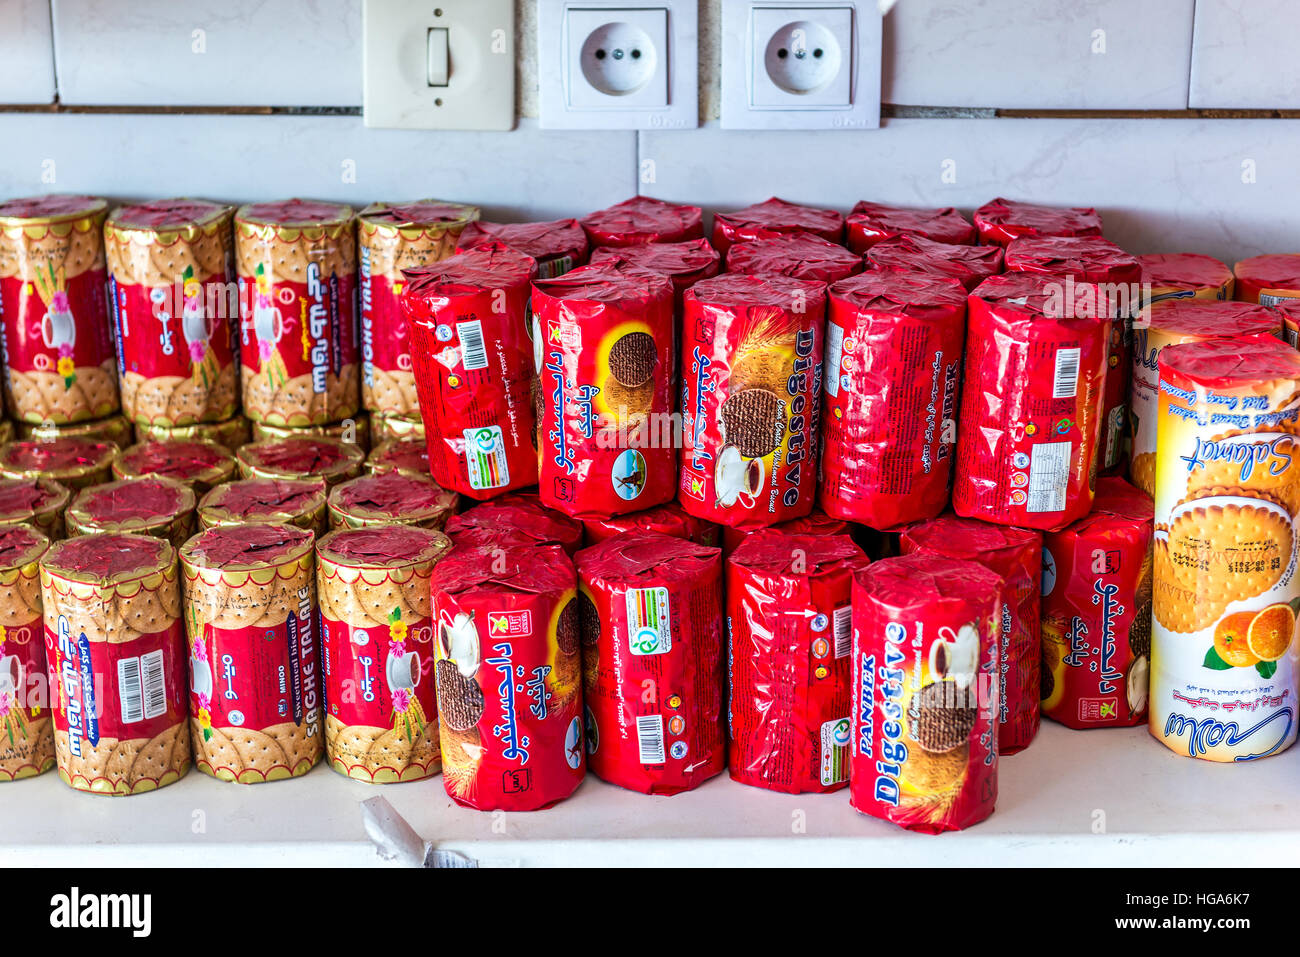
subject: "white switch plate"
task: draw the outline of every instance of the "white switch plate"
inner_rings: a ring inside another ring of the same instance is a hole
[[[881,15],[877,0],[722,0],[721,21],[722,41],[720,126],[731,129],[867,129],[879,127],[881,75]]]
[[[468,130],[512,130],[515,124],[515,85],[514,0],[364,0],[364,124],[369,127]],[[441,53],[439,30],[446,30],[446,85],[430,85],[438,66],[430,60]]]
[[[538,0],[539,127],[555,129],[677,129],[698,127],[698,3],[688,0]]]

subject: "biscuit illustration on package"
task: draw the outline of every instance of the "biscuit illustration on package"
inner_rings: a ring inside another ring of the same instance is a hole
[[[853,252],[862,254],[886,240],[899,236],[917,237],[934,243],[948,245],[974,245],[978,238],[977,229],[954,208],[919,208],[897,207],[860,200],[853,208],[846,220],[846,245]]]
[[[122,450],[113,462],[113,475],[119,479],[155,476],[170,478],[189,486],[199,495],[231,478],[236,471],[236,460],[224,448],[212,442],[201,440],[178,440],[166,441],[150,440],[141,442]]]
[[[976,246],[954,245],[932,241],[916,235],[904,234],[880,242],[872,246],[865,256],[869,270],[884,272],[916,273],[941,278],[955,279],[969,291],[977,287],[984,279],[1002,272],[1004,263],[1004,250],[999,246]]]
[[[181,590],[175,549],[164,539],[134,534],[100,534],[69,538],[51,547],[40,562],[45,651],[51,691],[55,745],[60,778],[77,790],[128,796],[162,787],[183,777],[192,762],[187,720],[184,635],[181,619]]]
[[[330,486],[359,476],[365,457],[357,446],[322,437],[304,437],[253,443],[244,446],[237,451],[238,468],[245,479],[251,477],[290,479],[313,477],[321,478]]]
[[[49,441],[27,440],[13,441],[0,447],[0,476],[10,479],[45,478],[56,481],[66,488],[74,490],[110,480],[113,463],[119,451],[114,443],[77,437],[68,437]]]
[[[1006,246],[1013,240],[1025,237],[1080,236],[1101,236],[1103,230],[1100,216],[1095,209],[1082,207],[1053,207],[996,198],[974,211],[973,220],[983,244]]]
[[[862,257],[837,244],[808,233],[798,232],[733,245],[727,252],[726,259],[727,272],[759,276],[785,276],[798,279],[834,282],[862,272],[864,265]]]
[[[711,239],[715,248],[725,256],[733,245],[795,233],[805,233],[817,236],[832,243],[840,243],[843,237],[845,219],[842,214],[834,210],[802,206],[774,197],[734,212],[715,214]]]
[[[328,502],[331,528],[348,527],[354,528],[385,524],[414,525],[441,530],[455,510],[458,500],[457,494],[440,488],[426,475],[418,475],[400,471],[389,471],[360,477],[339,484],[329,491]]]
[[[399,297],[406,281],[402,271],[447,259],[455,253],[459,236],[467,224],[479,217],[478,207],[433,200],[422,200],[405,203],[374,203],[362,210],[358,217],[358,278],[360,293],[360,326],[362,365],[361,394],[364,408],[373,411],[404,415],[419,412],[411,345],[407,324],[399,308]]]
[[[313,532],[292,526],[267,522],[213,527],[191,538],[181,550],[186,635],[189,643],[191,735],[198,769],[223,780],[254,784],[306,774],[319,760],[324,750],[321,720],[323,686],[316,641],[317,610]]]
[[[558,545],[572,557],[583,545],[583,524],[558,511],[543,506],[536,496],[513,493],[480,504],[449,518],[445,531],[457,546],[465,546]]]
[[[703,213],[700,207],[673,204],[645,196],[635,196],[629,199],[588,215],[580,221],[593,247],[622,247],[655,243],[673,243],[703,238]]]
[[[322,627],[326,704],[325,735],[328,758],[335,771],[371,783],[415,780],[434,775],[440,768],[434,670],[434,631],[430,601],[430,579],[435,564],[452,546],[440,532],[403,526],[335,530],[317,544],[317,569]]]
[[[250,422],[240,414],[220,422],[212,423],[198,423],[186,426],[170,427],[137,424],[134,428],[135,442],[158,441],[210,441],[220,446],[232,454],[252,439]],[[120,443],[124,448],[127,443]]]
[[[28,524],[42,533],[53,542],[62,539],[65,533],[65,510],[72,496],[67,488],[52,479],[39,478],[0,478],[0,528],[17,524]]]
[[[39,423],[21,422],[17,424],[17,438],[48,441],[66,437],[80,437],[100,441],[113,442],[122,449],[133,443],[134,427],[124,415],[115,414],[104,418],[63,424],[48,422]]]
[[[428,477],[431,473],[427,441],[421,437],[408,437],[410,438],[388,440],[376,446],[366,458],[365,467],[366,471],[373,474],[396,471],[412,475]]]
[[[284,523],[311,530],[319,536],[327,530],[327,487],[323,479],[315,478],[296,479],[252,478],[225,483],[207,492],[199,502],[197,510],[200,528],[206,529],[216,526],[242,524],[246,522]]]
[[[196,497],[193,490],[180,482],[161,476],[148,476],[111,482],[82,489],[68,508],[66,518],[69,532],[73,535],[108,533],[131,533],[148,535],[165,539],[177,549],[194,533]]]
[[[19,525],[0,526],[0,782],[30,777],[50,770],[55,765],[54,733],[47,697],[35,693],[45,682],[46,660],[38,562],[50,546],[49,539],[35,529]]]
[[[241,314],[241,374],[244,412],[249,419],[280,425],[302,426],[334,422],[355,415],[359,408],[359,357],[355,313],[356,267],[355,216],[350,206],[295,200],[241,206],[235,217],[235,242]]]
[[[251,441],[260,442],[285,439],[322,437],[358,446],[364,453],[371,448],[371,416],[366,413],[360,413],[336,423],[314,426],[280,426],[261,422],[251,423]]]
[[[537,261],[537,278],[553,278],[588,262],[590,247],[586,232],[576,219],[568,219],[559,221],[503,224],[475,220],[467,225],[460,236],[457,251],[461,253],[492,243],[498,243]]]
[[[169,426],[227,419],[238,409],[238,370],[234,358],[238,349],[238,305],[229,293],[234,278],[231,207],[199,200],[173,199],[116,208],[109,217],[104,230],[109,276],[109,294],[116,338],[122,409],[132,421]]]
[[[71,422],[108,416],[119,408],[116,367],[104,290],[107,277],[102,229],[107,209],[106,201],[91,197],[53,195],[0,202],[0,313],[3,317],[4,403],[17,419],[32,422]]]

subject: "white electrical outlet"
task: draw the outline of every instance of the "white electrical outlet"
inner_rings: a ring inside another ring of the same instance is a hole
[[[514,0],[431,0],[427,3],[412,3],[407,0],[364,0],[364,124],[369,127],[481,130],[511,130],[515,124]]]
[[[539,124],[542,128],[597,129],[683,128],[698,126],[697,87],[698,4],[689,0],[540,0],[538,12]]]
[[[877,0],[722,0],[721,127],[737,129],[863,129],[879,127],[881,40],[881,20]]]

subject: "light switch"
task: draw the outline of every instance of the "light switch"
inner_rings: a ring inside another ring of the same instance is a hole
[[[449,83],[449,53],[448,32],[447,28],[429,28],[427,37],[428,85],[432,87],[446,87]]]

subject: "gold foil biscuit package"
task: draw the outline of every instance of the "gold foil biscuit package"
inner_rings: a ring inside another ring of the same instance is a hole
[[[110,441],[122,448],[132,444],[133,428],[129,420],[123,415],[118,414],[99,419],[82,421],[68,424],[19,422],[17,426],[17,438],[47,441],[65,437],[80,437],[101,441]]]
[[[241,415],[235,415],[229,419],[213,423],[200,423],[172,428],[153,425],[135,425],[136,442],[155,440],[160,441],[185,441],[196,440],[213,442],[233,454],[242,446],[252,441],[250,421]]]
[[[425,438],[425,426],[418,412],[408,415],[393,415],[374,413],[370,415],[372,442],[376,445],[387,440],[412,437]]]
[[[195,495],[192,489],[178,481],[160,476],[146,476],[90,486],[78,492],[66,514],[67,526],[72,535],[108,533],[131,533],[149,535],[167,540],[178,549],[195,531]]]
[[[364,412],[330,425],[297,427],[289,426],[278,426],[260,422],[252,424],[250,441],[257,442],[285,439],[323,437],[358,446],[364,452],[368,451],[372,446],[370,416]]]
[[[426,475],[417,475],[399,471],[389,471],[359,477],[340,484],[330,490],[328,502],[330,524],[332,528],[393,524],[414,525],[441,530],[455,511],[458,500],[457,494],[441,488]]]
[[[409,437],[400,439],[392,439],[379,444],[367,456],[365,467],[368,472],[376,474],[391,471],[400,471],[408,474],[430,476],[430,463],[427,445],[423,437]]]
[[[199,495],[231,478],[236,470],[236,461],[224,448],[212,442],[200,440],[155,441],[141,442],[122,450],[113,463],[113,475],[119,479],[133,478],[149,475],[171,478],[188,485]]]
[[[110,480],[113,463],[118,453],[118,447],[114,443],[73,437],[49,441],[19,440],[0,446],[0,477],[13,479],[36,478],[52,479],[69,489],[78,489]]]
[[[252,522],[284,523],[311,530],[321,536],[327,529],[326,485],[322,478],[291,479],[271,478],[252,478],[226,483],[207,492],[198,504],[198,516],[201,529]]]
[[[241,448],[237,454],[241,474],[245,477],[280,478],[319,477],[331,486],[359,476],[365,457],[357,446],[322,437],[317,438],[298,438],[252,443]]]
[[[17,479],[5,478],[0,480],[0,526],[19,524],[28,524],[40,531],[52,541],[63,539],[65,532],[65,511],[71,497],[70,491],[55,480],[43,478],[31,478]]]
[[[38,561],[50,547],[49,539],[35,529],[20,525],[0,526],[0,783],[38,775],[55,767],[54,733],[46,688],[46,658]]]

